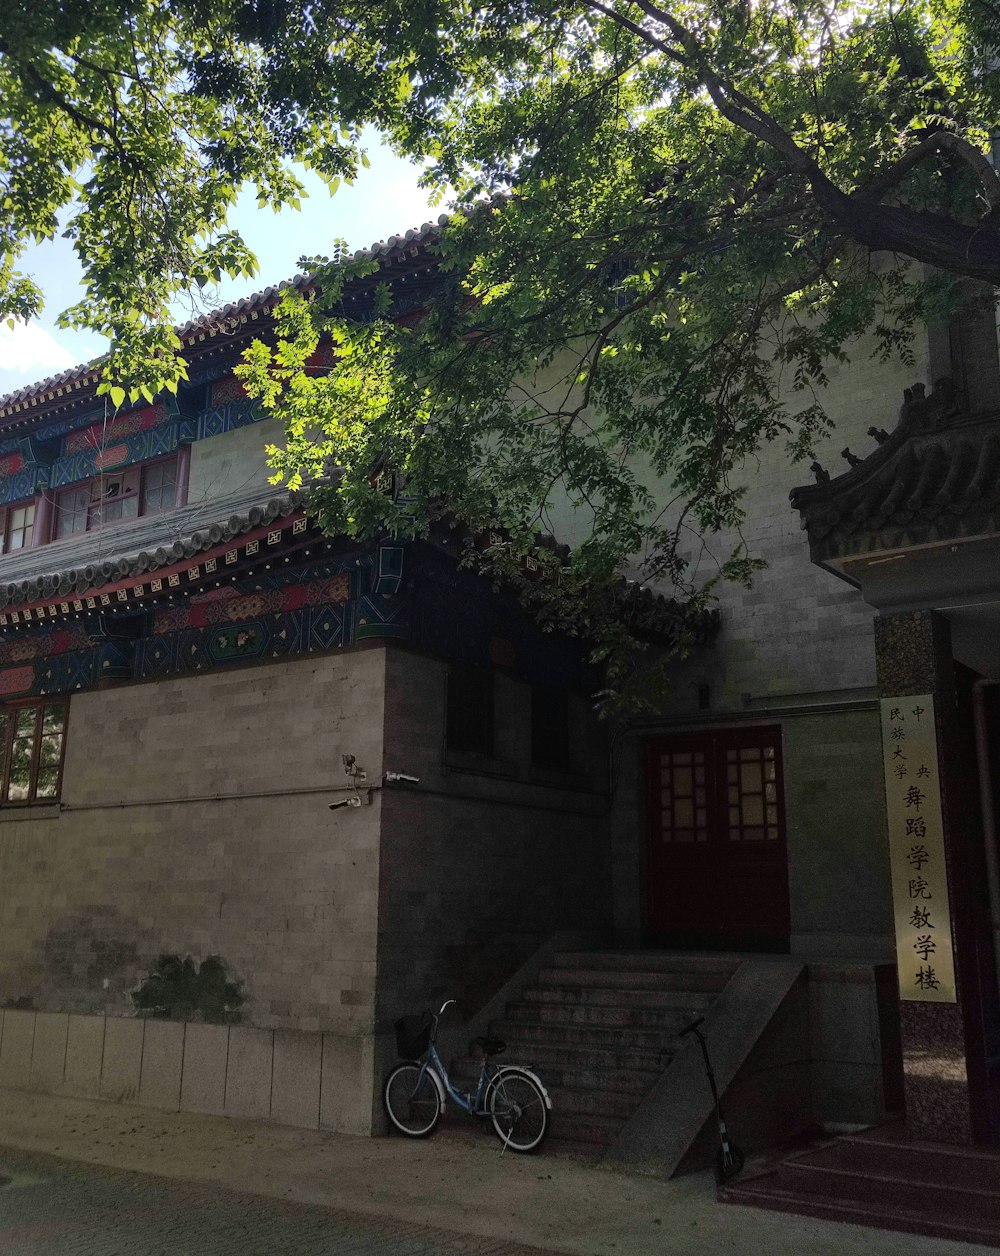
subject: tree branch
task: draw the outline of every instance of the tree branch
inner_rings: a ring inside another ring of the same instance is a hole
[[[916,147],[864,190],[849,196],[834,184],[819,165],[763,107],[718,73],[709,62],[707,52],[693,32],[652,0],[631,0],[646,16],[664,27],[684,51],[680,54],[649,31],[596,0],[586,1],[696,73],[722,116],[784,157],[792,169],[806,179],[819,206],[829,217],[835,229],[872,250],[897,252],[943,269],[1000,286],[1000,232],[988,220],[971,226],[952,218],[899,206],[883,205],[876,198],[893,186],[935,147],[957,157],[975,171],[990,207],[987,219],[1000,215],[1000,181],[982,152],[963,139],[943,130]]]
[[[928,156],[938,152],[945,152],[959,159],[971,169],[978,179],[989,208],[988,213],[992,214],[1000,210],[1000,178],[984,154],[967,140],[950,132],[942,130],[927,137],[911,149],[885,171],[855,193],[855,197],[867,200],[877,199],[900,182],[914,168]]]

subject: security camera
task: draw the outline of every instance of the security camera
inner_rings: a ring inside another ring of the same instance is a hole
[[[418,783],[420,778],[410,774],[400,772],[386,771],[385,776],[386,782],[403,782]]]
[[[363,804],[360,796],[350,796],[337,800],[327,805],[332,810],[344,807],[359,807]]]
[[[345,774],[352,778],[356,784],[358,782],[363,782],[367,780],[367,776],[365,771],[358,767],[356,757],[352,754],[342,754],[342,761],[344,766]]]

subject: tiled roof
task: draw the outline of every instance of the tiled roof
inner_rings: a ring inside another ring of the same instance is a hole
[[[176,564],[252,530],[300,512],[303,499],[297,494],[278,494],[260,487],[208,501],[58,540],[42,547],[20,550],[0,557],[0,609],[43,599],[77,597],[89,590]]]
[[[289,288],[307,289],[310,283],[310,275],[298,274],[292,278],[268,287],[176,328],[176,332],[184,344],[191,345],[229,330],[241,323],[258,319],[276,304],[282,293]],[[90,363],[81,364],[0,397],[0,421],[9,415],[23,412],[42,401],[82,390],[97,383],[100,364],[100,359]],[[374,258],[382,267],[388,267],[425,248],[436,240],[449,215],[441,214],[437,220],[355,251],[342,260],[346,263]]]
[[[721,626],[721,613],[717,608],[705,609],[692,615],[682,601],[667,596],[638,581],[622,576],[612,585],[611,592],[615,612],[634,636],[660,643],[679,641],[684,634],[690,634],[696,646],[706,645],[716,636]],[[534,543],[536,550],[547,550],[556,556],[562,564],[569,564],[572,549],[550,533],[535,534]],[[507,535],[500,529],[493,534],[504,539]]]
[[[832,480],[816,466],[818,483],[794,489],[790,499],[809,535],[814,560],[822,561],[877,550],[891,550],[1000,530],[1000,414],[965,414],[951,381],[941,381],[928,396],[921,384],[907,390],[899,423],[891,435],[873,427],[870,432],[880,444],[867,458],[858,459],[845,450],[852,469]]]
[[[692,615],[680,601],[666,596],[636,582],[623,579],[616,588],[615,599],[618,610],[629,631],[637,637],[662,643],[679,641],[685,634],[690,634],[696,647],[706,645],[712,641],[721,627],[721,612],[716,608],[706,608]]]

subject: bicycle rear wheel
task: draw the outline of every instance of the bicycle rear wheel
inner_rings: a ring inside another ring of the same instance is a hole
[[[427,1137],[434,1129],[441,1114],[441,1103],[438,1089],[426,1070],[421,1077],[421,1066],[413,1063],[404,1063],[397,1066],[387,1076],[383,1089],[383,1101],[389,1119],[398,1130],[409,1137],[418,1138]]]
[[[521,1153],[533,1152],[543,1141],[548,1131],[549,1113],[544,1094],[539,1085],[529,1074],[516,1069],[504,1069],[492,1079],[486,1098],[486,1106],[498,1137],[511,1150]]]

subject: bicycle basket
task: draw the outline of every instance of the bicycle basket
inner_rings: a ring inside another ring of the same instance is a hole
[[[419,1015],[404,1016],[394,1023],[398,1056],[403,1059],[415,1059],[421,1057],[427,1050],[430,1040],[433,1018],[429,1010]]]

